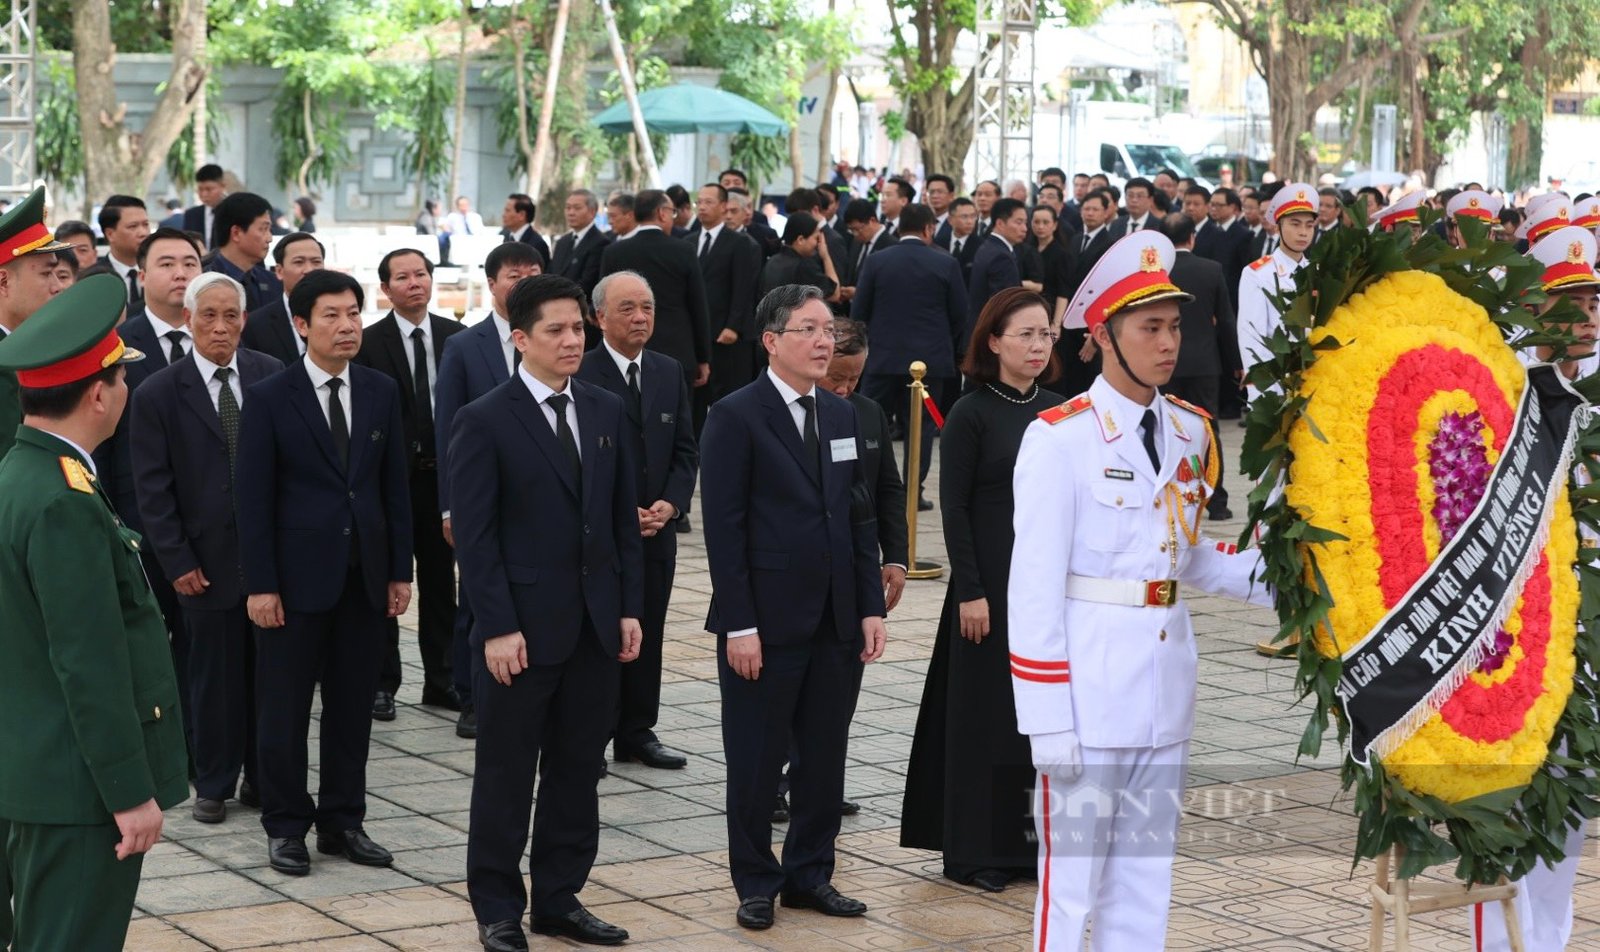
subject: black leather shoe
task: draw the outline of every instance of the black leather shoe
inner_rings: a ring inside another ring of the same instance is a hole
[[[393,694],[379,690],[375,695],[372,710],[372,719],[379,721],[393,721],[396,717],[395,703]]]
[[[619,762],[627,762],[634,761],[653,768],[671,770],[683,769],[687,764],[687,758],[682,754],[664,746],[658,741],[651,740],[635,748],[620,748],[615,751],[615,759]]]
[[[475,739],[477,735],[477,724],[475,710],[466,707],[459,715],[455,731],[457,736],[464,739]]]
[[[237,797],[239,803],[243,806],[259,809],[261,805],[259,794],[255,787],[248,780],[243,780],[240,784]]]
[[[791,815],[789,805],[784,795],[780,793],[777,795],[772,815],[772,823],[784,823],[789,821]]]
[[[609,772],[608,762],[602,753],[599,770],[599,777],[602,778],[608,776]]]
[[[422,706],[435,707],[457,712],[462,711],[462,704],[454,689],[441,691],[424,687],[421,700]]]
[[[736,920],[741,927],[754,930],[764,930],[770,928],[774,921],[774,908],[771,898],[756,896],[741,901],[736,914]]]
[[[968,884],[992,893],[998,893],[1004,891],[1012,879],[1011,875],[1001,870],[995,869],[982,869],[971,876]]]
[[[860,901],[843,896],[831,884],[825,883],[807,890],[785,890],[781,896],[781,904],[786,908],[812,909],[834,917],[860,917],[866,912],[868,907]]]
[[[563,936],[584,944],[597,945],[621,945],[629,939],[629,933],[624,929],[600,920],[580,905],[577,909],[563,916],[533,916],[531,925],[534,932],[542,935]]]
[[[676,520],[676,527],[677,534],[687,534],[692,532],[692,525],[689,516],[685,515]]]
[[[271,868],[286,875],[297,876],[304,876],[310,873],[310,863],[309,856],[303,835],[293,837],[269,838],[269,864]]]
[[[192,809],[193,818],[201,823],[215,824],[222,823],[226,818],[227,813],[225,802],[219,799],[197,798]]]
[[[935,507],[933,503],[924,497],[919,497],[917,506],[918,512],[925,512],[932,511]]]
[[[860,811],[860,806],[857,802],[846,799],[841,803],[841,816],[847,817],[857,815]]]
[[[489,924],[479,924],[479,940],[486,952],[528,952],[529,947],[526,936],[518,920],[508,920]]]
[[[1207,509],[1209,519],[1213,521],[1224,521],[1232,519],[1234,516],[1232,510],[1224,506],[1214,506]]]
[[[331,834],[318,832],[316,842],[317,852],[329,855],[344,855],[352,862],[360,865],[378,867],[387,867],[392,864],[393,858],[390,852],[373,841],[360,828]]]

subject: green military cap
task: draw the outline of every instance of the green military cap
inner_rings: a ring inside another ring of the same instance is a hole
[[[0,369],[15,371],[21,387],[33,389],[59,386],[83,380],[114,364],[143,360],[143,353],[125,346],[116,329],[126,304],[127,288],[115,275],[98,274],[83,279],[53,297],[16,330],[0,341]]]
[[[44,224],[45,190],[42,186],[33,191],[28,197],[14,205],[0,218],[0,265],[25,255],[51,253],[72,248],[70,244],[56,240]]]

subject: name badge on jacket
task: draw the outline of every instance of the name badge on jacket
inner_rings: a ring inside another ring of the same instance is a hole
[[[852,438],[842,438],[830,440],[830,446],[831,458],[833,462],[855,461],[858,457],[856,440]]]

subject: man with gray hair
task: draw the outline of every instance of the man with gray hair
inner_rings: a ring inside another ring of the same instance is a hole
[[[661,744],[653,730],[658,720],[665,622],[674,577],[678,537],[673,522],[689,509],[698,470],[698,451],[692,427],[692,405],[680,365],[670,357],[644,348],[654,331],[655,299],[649,284],[637,273],[624,269],[601,278],[593,292],[594,317],[603,335],[600,344],[586,352],[575,378],[613,392],[624,402],[624,432],[632,444],[639,530],[643,538],[644,555],[642,641],[638,660],[620,666],[621,686],[612,753],[618,762],[635,761],[656,769],[680,769],[688,763],[683,755]]]
[[[843,896],[832,885],[848,734],[864,666],[883,654],[885,599],[871,505],[856,506],[854,488],[864,480],[858,449],[856,413],[849,403],[817,385],[828,372],[834,349],[835,322],[818,288],[806,285],[783,285],[770,291],[757,306],[756,321],[770,366],[755,381],[712,405],[703,433],[704,456],[716,462],[703,472],[704,533],[714,592],[705,628],[716,634],[727,781],[727,819],[731,875],[740,900],[736,921],[748,929],[768,929],[774,922],[773,899],[781,895],[784,907],[813,909],[831,917],[863,916],[866,904]],[[794,755],[790,779],[792,809],[781,864],[771,848],[772,809],[792,742]]]
[[[147,546],[176,595],[190,647],[184,708],[192,713],[196,796],[192,816],[202,823],[221,823],[226,817],[226,801],[237,794],[241,802],[259,804],[254,795],[253,636],[246,612],[235,515],[234,466],[240,415],[247,387],[283,369],[277,358],[238,347],[245,320],[245,289],[233,279],[220,273],[205,273],[186,283],[181,316],[193,342],[191,352],[148,378],[132,397],[129,410],[133,481]]]
[[[594,224],[599,210],[595,193],[586,189],[577,189],[568,194],[564,206],[564,215],[569,231],[555,242],[549,273],[560,275],[578,283],[587,295],[592,296],[600,277],[601,256],[611,238]]]

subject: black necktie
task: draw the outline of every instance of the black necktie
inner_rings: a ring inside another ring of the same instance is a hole
[[[640,369],[637,361],[630,361],[627,370],[627,382],[636,415],[642,420],[642,394],[640,384]]]
[[[1155,440],[1156,416],[1154,410],[1146,409],[1141,420],[1142,436],[1143,445],[1150,459],[1154,471],[1159,474],[1161,467],[1160,459]]]
[[[329,425],[337,455],[342,468],[348,469],[350,445],[350,435],[343,405],[339,398],[339,391],[345,382],[336,377],[330,379],[327,384],[329,393],[327,403]]]
[[[185,353],[182,343],[185,336],[181,331],[170,331],[163,335],[169,343],[169,364],[178,362],[184,357]]]
[[[952,241],[952,255],[959,257],[961,250],[963,239],[957,238]]]
[[[704,231],[702,242],[699,254],[700,259],[704,259],[708,253],[711,245],[712,239],[710,231]]]
[[[1082,239],[1082,243],[1080,248],[1080,252],[1087,250],[1090,244],[1092,239],[1090,235],[1087,232]]]
[[[431,391],[428,372],[425,336],[422,328],[418,327],[412,330],[410,334],[413,352],[413,363],[414,393],[418,418],[418,431],[419,441],[423,447],[431,447],[434,421],[431,405]]]
[[[804,411],[803,428],[803,441],[807,459],[810,463],[813,475],[819,475],[820,461],[819,443],[816,430],[815,407],[815,398],[811,395],[804,395],[799,397],[797,401],[802,407]]]
[[[575,486],[582,486],[581,458],[579,454],[575,436],[564,413],[571,398],[565,394],[553,394],[545,401],[556,414],[556,429],[558,440],[572,470]]]
[[[856,273],[859,274],[864,265],[864,262],[871,248],[871,241],[869,240],[862,248],[858,255],[856,266]]]
[[[138,279],[136,269],[130,269],[127,273],[127,281],[129,289],[129,301],[140,299]]]
[[[228,367],[218,367],[214,373],[214,378],[221,384],[218,399],[218,413],[230,465],[230,472],[232,472],[235,460],[240,422],[240,408],[229,380],[235,371]]]

